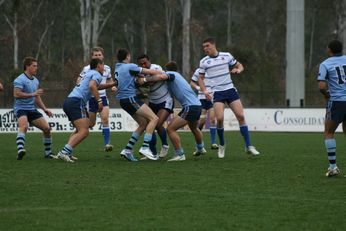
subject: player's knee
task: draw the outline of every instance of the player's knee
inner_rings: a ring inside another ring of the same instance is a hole
[[[42,130],[44,134],[48,136],[48,134],[49,136],[51,132],[51,128],[49,126],[45,126]]]
[[[80,131],[80,134],[83,138],[88,136],[89,134],[89,129],[84,129]]]
[[[236,116],[239,123],[241,124],[245,123],[245,119],[244,115],[238,115]]]

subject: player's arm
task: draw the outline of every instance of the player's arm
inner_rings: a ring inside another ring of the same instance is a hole
[[[4,91],[2,90],[4,89],[2,84],[0,82],[0,91]]]
[[[330,97],[330,95],[327,82],[325,81],[319,80],[321,81],[318,81],[319,88],[320,92],[324,97],[325,99],[329,99]]]
[[[103,83],[99,84],[98,89],[99,90],[101,90],[111,88],[116,87],[116,82],[112,81],[111,82]]]
[[[140,73],[147,75],[158,75],[163,74],[163,71],[150,69],[144,68],[142,68]]]
[[[43,89],[38,89],[34,92],[33,93],[29,93],[23,92],[21,88],[16,88],[15,86],[14,90],[13,95],[15,98],[29,98],[43,95],[44,92]]]
[[[203,74],[199,74],[198,80],[198,84],[200,88],[200,91],[204,93],[206,97],[206,99],[210,101],[211,99],[212,101],[212,97],[210,92],[208,91],[207,90],[204,83],[205,75]]]
[[[237,63],[233,66],[230,68],[230,72],[233,74],[239,74],[244,71],[244,67],[241,63],[237,61]]]
[[[166,80],[167,81],[173,81],[175,78],[174,74],[172,74],[162,73],[162,71],[160,71],[161,73],[149,76],[142,78],[138,78],[137,82],[138,82],[139,85],[142,85],[148,82],[148,83],[160,81]]]
[[[46,107],[42,100],[41,96],[39,95],[38,94],[35,98],[35,103],[37,106],[38,107],[44,111],[47,116],[52,117],[53,113],[49,110]]]
[[[200,88],[198,84],[199,83],[193,80],[191,80],[190,83],[191,88],[198,91],[200,90]]]
[[[98,112],[101,112],[103,108],[102,98],[101,100],[98,90],[97,82],[94,80],[90,80],[89,83],[89,89],[92,95],[94,96],[98,103]]]

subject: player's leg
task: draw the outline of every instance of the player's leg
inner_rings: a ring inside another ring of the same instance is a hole
[[[210,101],[210,106],[208,106],[207,114],[208,116],[209,123],[210,141],[211,145],[211,149],[218,149],[218,145],[216,143],[216,122],[214,109],[212,104]]]
[[[64,146],[57,156],[61,159],[67,162],[73,162],[78,158],[72,157],[73,150],[77,145],[89,135],[89,128],[91,124],[85,105],[81,99],[75,97],[71,97],[66,99],[63,106],[64,111],[68,117],[69,121],[73,123],[75,130],[70,136],[68,142]]]
[[[45,158],[51,158],[56,159],[56,157],[52,152],[52,147],[51,149],[52,144],[51,129],[44,117],[41,117],[32,121],[31,122],[34,126],[40,129],[43,133],[43,137],[44,153]]]
[[[105,147],[104,150],[108,152],[108,151],[112,151],[113,147],[110,143],[110,136],[109,119],[109,106],[104,106],[102,111],[100,113],[102,128],[102,134],[104,139],[104,143]]]
[[[203,137],[203,133],[201,131],[198,127],[198,122],[197,120],[195,121],[188,121],[188,125],[190,129],[194,136],[196,144],[196,151],[192,154],[195,156],[197,156],[202,155],[206,153],[206,151],[204,147]]]
[[[140,108],[136,111],[136,115],[144,118],[147,120],[147,124],[145,130],[144,140],[142,146],[139,151],[142,155],[146,156],[150,159],[155,160],[158,158],[154,156],[149,147],[149,144],[152,138],[153,133],[156,127],[158,120],[158,118],[150,108],[146,104],[142,104]]]
[[[187,123],[187,121],[179,116],[175,116],[174,118],[168,126],[167,129],[167,133],[170,139],[175,150],[175,152],[174,156],[170,159],[167,161],[178,161],[185,160],[185,157],[183,147],[182,149],[180,138],[177,132],[178,129],[184,127]]]
[[[231,110],[232,110],[238,121],[241,134],[243,137],[245,144],[245,151],[249,154],[256,155],[260,154],[256,149],[255,147],[251,145],[250,137],[248,127],[246,123],[245,118],[243,106],[240,99],[239,98],[233,101],[228,104]]]
[[[218,136],[220,141],[220,145],[222,145],[222,147],[225,143],[224,138],[224,103],[220,102],[215,102],[213,105],[215,115],[216,119],[216,127]]]
[[[120,155],[126,159],[133,162],[139,161],[134,157],[133,152],[133,148],[136,143],[144,131],[146,127],[147,123],[147,120],[143,117],[136,114],[133,114],[132,117],[137,123],[138,125],[137,129],[132,133],[130,138],[125,148],[121,151]]]
[[[198,128],[202,131],[204,126],[205,126],[206,117],[207,115],[207,111],[206,109],[202,109],[202,112],[200,118],[198,122]]]
[[[25,143],[25,137],[28,127],[28,120],[27,116],[23,110],[19,110],[16,114],[17,119],[18,123],[18,130],[16,139],[17,153],[17,160],[22,160],[22,159],[26,153],[26,150],[24,149]]]
[[[164,108],[158,111],[157,115],[159,119],[156,127],[157,132],[161,140],[162,146],[160,152],[160,157],[164,157],[168,154],[169,146],[167,138],[167,132],[165,126],[164,128],[164,124],[168,118],[171,113],[172,112]]]
[[[329,167],[327,171],[326,176],[331,176],[338,175],[339,171],[336,164],[336,141],[334,135],[336,130],[338,126],[338,123],[330,119],[326,118],[325,121],[325,127],[324,136],[325,140],[324,141],[328,157]],[[345,126],[343,122],[343,130]]]
[[[326,174],[327,177],[338,175],[340,172],[336,164],[336,141],[334,137],[336,129],[340,123],[343,123],[343,130],[345,127],[344,123],[346,112],[345,108],[346,106],[346,102],[337,102],[329,101],[326,108],[325,126],[324,133],[325,145],[328,157],[329,165],[329,167]]]

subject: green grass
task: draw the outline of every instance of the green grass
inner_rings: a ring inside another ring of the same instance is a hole
[[[253,142],[262,154],[257,157],[250,157],[244,153],[242,139],[239,132],[227,132],[226,158],[222,160],[217,158],[217,152],[209,149],[207,155],[193,159],[194,142],[190,133],[180,133],[187,158],[186,162],[146,161],[135,163],[127,162],[118,155],[128,139],[131,133],[111,133],[111,139],[116,148],[110,153],[103,153],[101,134],[93,133],[74,151],[79,158],[77,163],[71,164],[56,160],[47,160],[43,158],[40,134],[28,133],[26,140],[27,154],[21,162],[16,160],[15,134],[0,134],[1,145],[0,158],[0,230],[315,230],[346,230],[346,179],[343,175],[333,178],[326,178],[324,174],[328,165],[322,134],[314,133],[251,133]],[[337,134],[338,167],[346,172],[346,142],[342,134]],[[69,134],[54,134],[54,149],[56,153],[66,142]],[[208,133],[205,133],[205,143],[209,142]]]

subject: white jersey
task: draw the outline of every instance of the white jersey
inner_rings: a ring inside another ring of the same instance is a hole
[[[108,65],[104,65],[104,72],[103,72],[101,84],[105,84],[107,81],[107,80],[111,78],[111,69]],[[85,66],[79,76],[82,77],[86,74],[87,71],[90,70],[90,65],[86,65],[88,66]],[[103,89],[98,91],[101,98],[102,97],[106,96],[106,89]]]
[[[199,78],[200,68],[197,68],[194,73],[192,77],[191,76],[191,80],[197,83]],[[205,77],[204,82],[205,86],[207,91],[211,91],[211,86],[212,86],[210,82],[210,79],[206,78]],[[200,90],[198,92],[198,99],[206,99],[206,97],[204,93]]]
[[[231,77],[230,70],[235,64],[236,66],[237,61],[230,53],[226,52],[219,52],[217,56],[213,57],[207,56],[203,58],[200,62],[200,74],[205,74],[205,81],[209,82],[211,87],[211,91],[215,92],[216,91],[224,91],[235,87],[234,86]]]
[[[149,102],[156,104],[157,104],[170,100],[172,101],[173,100],[170,93],[168,89],[168,86],[166,81],[159,81],[150,86],[149,97]],[[162,67],[156,64],[151,64],[150,69],[162,71]]]

